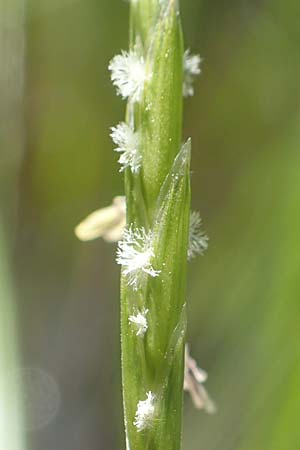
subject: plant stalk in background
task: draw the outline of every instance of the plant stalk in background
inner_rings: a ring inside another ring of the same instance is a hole
[[[19,349],[18,334],[18,318],[10,249],[7,243],[13,239],[15,226],[18,184],[19,168],[20,161],[24,148],[24,119],[23,114],[25,59],[25,0],[2,0],[0,4],[0,56],[1,60],[0,83],[0,139],[1,143],[0,148],[0,449],[25,450],[26,446],[25,421],[23,407],[23,394],[19,374],[21,361]]]
[[[17,339],[17,315],[15,309],[15,301],[13,292],[8,253],[5,244],[2,216],[0,216],[0,322],[1,320],[0,329],[0,449],[25,450],[26,446],[26,441],[24,429],[21,384],[16,382],[20,361]]]

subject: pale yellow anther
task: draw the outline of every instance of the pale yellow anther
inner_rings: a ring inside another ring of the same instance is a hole
[[[118,196],[113,199],[113,203],[110,206],[97,210],[84,219],[75,229],[75,234],[80,241],[90,241],[101,237],[108,242],[116,242],[121,239],[126,222],[126,208],[125,197],[121,196]]]

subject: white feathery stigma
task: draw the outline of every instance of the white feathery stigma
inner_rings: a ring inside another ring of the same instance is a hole
[[[192,259],[198,255],[203,255],[205,251],[206,251],[208,247],[208,243],[209,239],[207,235],[201,230],[202,222],[199,212],[193,211],[190,215],[189,237],[188,256],[188,260]]]
[[[184,72],[183,93],[184,97],[194,96],[194,88],[193,86],[194,78],[201,73],[200,65],[202,61],[201,57],[198,55],[194,55],[190,54],[190,50],[188,48],[184,53],[184,58],[183,62]]]
[[[147,396],[146,400],[139,401],[138,403],[136,412],[135,419],[133,423],[137,430],[139,432],[144,431],[143,430],[148,428],[152,425],[155,409],[154,403],[155,397],[150,390],[146,395],[148,395]]]
[[[111,61],[108,68],[111,72],[111,79],[114,86],[116,86],[118,95],[122,96],[124,99],[128,98],[135,102],[140,102],[145,82],[150,77],[147,75],[145,62],[143,57],[137,55],[136,51],[130,51],[128,52],[122,51],[121,54],[115,56]]]
[[[138,173],[141,166],[141,162],[142,158],[139,152],[138,146],[139,144],[138,133],[133,130],[130,126],[123,122],[120,122],[116,127],[112,127],[111,130],[112,131],[110,135],[113,141],[117,146],[115,149],[116,152],[122,153],[118,161],[121,165],[120,172],[124,171],[126,167],[130,167],[133,173]]]
[[[148,328],[148,324],[147,321],[146,316],[149,310],[145,308],[142,312],[138,311],[136,315],[131,315],[129,318],[129,322],[135,326],[137,331],[135,336],[141,336],[139,337],[143,338]]]
[[[138,290],[140,284],[145,274],[149,275],[152,277],[157,277],[160,273],[160,271],[154,269],[151,263],[152,258],[155,257],[152,243],[153,241],[153,235],[151,231],[147,233],[144,228],[133,228],[132,226],[124,231],[122,240],[118,242],[117,256],[116,261],[123,266],[123,273],[128,279],[128,285],[133,287],[134,290]]]

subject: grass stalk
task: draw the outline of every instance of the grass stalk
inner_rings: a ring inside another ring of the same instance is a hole
[[[121,331],[123,392],[127,450],[179,450],[181,445],[185,331],[186,327],[185,300],[186,270],[190,207],[190,140],[182,146],[182,129],[183,43],[178,4],[174,1],[165,2],[140,0],[131,3],[130,54],[142,66],[133,70],[142,72],[142,88],[138,96],[128,95],[126,123],[137,136],[137,151],[140,156],[140,170],[133,170],[130,166],[125,168],[125,187],[127,211],[127,230],[119,246],[119,262],[123,266],[121,280]],[[114,75],[114,69],[112,61],[111,68]]]
[[[130,18],[129,49],[114,57],[109,64],[112,81],[121,97],[127,101],[125,121],[111,128],[111,137],[116,146],[115,151],[119,153],[120,172],[124,172],[125,198],[116,197],[111,206],[97,211],[79,224],[75,231],[77,236],[84,241],[100,237],[108,241],[118,240],[117,261],[122,267],[121,276],[121,340],[123,399],[127,450],[180,450],[182,421],[183,381],[186,374],[184,386],[197,401],[197,407],[209,409],[203,394],[204,388],[199,385],[199,370],[191,358],[187,359],[193,370],[185,371],[186,295],[186,277],[187,261],[207,248],[207,238],[200,229],[201,219],[197,213],[190,214],[190,169],[191,139],[182,144],[182,126],[183,96],[193,95],[193,78],[200,73],[200,57],[184,51],[178,0],[132,0],[130,6]]]

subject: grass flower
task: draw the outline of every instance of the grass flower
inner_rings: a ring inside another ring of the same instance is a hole
[[[106,209],[100,210],[89,217],[77,228],[77,235],[85,240],[100,236],[107,237],[117,227],[115,235],[123,235],[118,244],[116,260],[121,266],[121,332],[122,380],[127,450],[181,450],[183,379],[185,374],[185,387],[190,393],[195,404],[209,410],[211,405],[203,384],[206,375],[198,368],[190,357],[186,357],[186,371],[184,367],[184,356],[186,325],[186,279],[187,259],[203,253],[207,246],[208,238],[201,230],[201,220],[198,213],[190,213],[190,172],[191,138],[182,145],[183,95],[190,96],[194,94],[193,81],[200,72],[200,57],[184,50],[179,8],[179,0],[130,0],[130,49],[114,57],[109,64],[112,82],[120,96],[127,101],[125,120],[111,129],[111,137],[119,154],[120,172],[124,172],[124,183],[126,202],[126,225],[125,229],[125,210],[114,204]],[[154,420],[154,414],[159,411],[162,420]],[[148,388],[155,385],[155,396]],[[140,397],[146,392],[146,400]]]
[[[190,216],[189,242],[188,253],[188,259],[189,261],[198,255],[203,255],[205,251],[206,251],[208,247],[208,243],[209,239],[207,235],[201,230],[202,222],[199,212],[193,211]]]
[[[131,227],[124,231],[123,238],[118,244],[117,257],[116,262],[123,266],[123,274],[128,280],[128,285],[133,287],[134,291],[138,289],[144,274],[146,274],[152,277],[157,277],[160,273],[160,271],[154,269],[151,262],[154,256],[153,243],[153,236],[151,232],[147,233],[144,228],[135,228]]]
[[[117,93],[124,99],[128,98],[134,102],[139,102],[144,88],[144,83],[148,78],[144,58],[140,56],[138,56],[135,50],[127,52],[122,51],[122,53],[114,57],[109,64],[109,69],[111,72],[111,79],[114,85],[117,89]]]
[[[152,393],[150,390],[146,395],[147,396],[146,400],[142,400],[138,402],[134,423],[135,428],[136,427],[138,432],[140,432],[150,427],[151,427],[153,420],[155,409],[154,403],[155,397]]]
[[[118,161],[121,165],[120,172],[124,171],[128,166],[133,173],[138,173],[141,166],[141,162],[142,158],[139,149],[139,142],[138,135],[130,126],[123,122],[122,122],[116,126],[111,128],[112,131],[110,135],[113,141],[117,146],[115,149],[116,152],[122,153]]]

